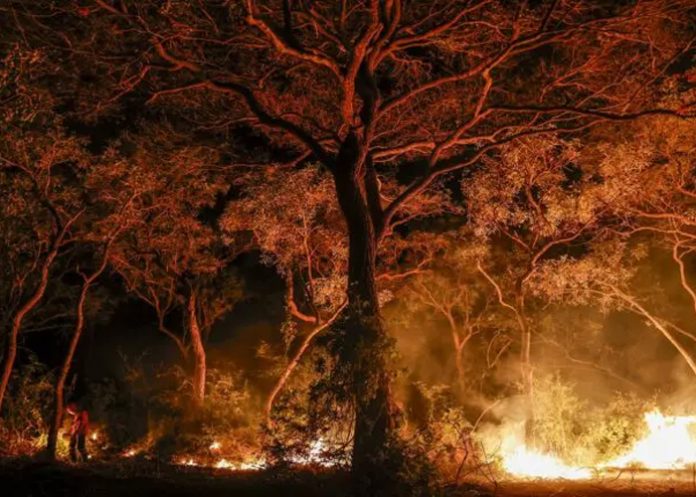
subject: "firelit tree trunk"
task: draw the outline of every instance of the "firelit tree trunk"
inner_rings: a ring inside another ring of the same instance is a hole
[[[520,330],[520,370],[522,387],[523,393],[526,397],[527,409],[527,418],[525,424],[525,442],[531,446],[534,446],[534,425],[535,421],[534,402],[534,378],[531,354],[531,344],[532,335],[526,313],[524,297],[523,293],[518,290],[518,295],[516,298],[517,318]]]
[[[188,299],[187,308],[187,315],[188,325],[191,343],[193,367],[192,376],[192,380],[193,398],[196,405],[200,407],[204,403],[206,380],[206,354],[205,350],[197,312],[198,297],[196,291],[192,289]]]
[[[336,171],[334,176],[339,203],[347,224],[349,239],[349,247],[347,326],[351,351],[356,412],[352,470],[358,484],[368,486],[370,493],[379,493],[380,482],[385,482],[384,463],[387,447],[393,427],[393,419],[391,407],[391,380],[387,365],[388,342],[381,320],[376,284],[375,265],[377,246],[376,229],[367,196],[365,185],[364,159],[361,155],[356,137],[351,133],[339,155]]]
[[[49,429],[46,451],[47,456],[52,459],[55,459],[58,436],[63,421],[64,399],[64,388],[73,360],[78,345],[84,328],[84,306],[89,288],[91,283],[85,282],[82,286],[76,309],[76,322],[74,332],[72,337],[57,379],[54,391],[54,410],[53,421]]]
[[[4,399],[16,358],[18,343],[18,339],[24,319],[39,303],[42,299],[45,293],[48,284],[50,269],[57,255],[57,249],[54,248],[47,256],[41,267],[39,283],[34,292],[18,310],[12,319],[10,332],[4,360],[2,375],[0,379],[0,417],[2,412],[2,407]]]

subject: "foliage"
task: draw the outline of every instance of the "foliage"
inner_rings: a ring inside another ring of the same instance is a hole
[[[178,366],[160,369],[154,382],[141,376],[142,372],[132,372],[130,382],[139,401],[131,404],[130,409],[140,409],[148,421],[145,443],[153,448],[160,457],[166,458],[182,454],[198,455],[203,454],[208,455],[211,444],[218,442],[226,449],[222,455],[239,457],[259,448],[260,409],[253,409],[249,390],[240,375],[209,367],[207,374],[207,393],[204,403],[198,408],[192,409],[188,374]]]
[[[580,465],[591,466],[609,461],[625,452],[646,433],[644,414],[655,407],[654,401],[639,398],[633,395],[616,392],[605,405],[590,405],[578,397],[573,384],[564,380],[559,375],[549,375],[535,380],[534,413],[532,428],[532,436],[536,447],[544,452],[554,454],[569,462]]]
[[[352,410],[349,404],[336,391],[336,383],[322,381],[322,377],[330,366],[332,358],[323,347],[314,347],[297,369],[275,403],[270,423],[266,428],[265,449],[272,464],[282,467],[289,465],[298,460],[312,460],[319,457],[324,461],[343,467],[347,463],[351,446]],[[319,453],[313,453],[317,443],[321,443]]]
[[[577,441],[582,434],[592,429],[586,415],[588,407],[576,396],[573,385],[562,381],[557,374],[535,379],[532,409],[532,438],[537,446],[545,451],[573,461],[578,459],[577,452],[579,448]]]
[[[11,385],[8,393],[7,402],[3,407],[3,416],[0,425],[0,455],[6,455],[30,454],[36,452],[42,448],[48,428],[53,390],[53,376],[47,369],[35,356],[31,355],[25,363],[13,373]]]
[[[588,444],[592,447],[597,461],[605,461],[610,460],[626,452],[638,440],[645,434],[646,428],[643,414],[653,409],[655,404],[650,400],[640,399],[634,394],[618,393],[593,421],[592,428],[588,436]]]

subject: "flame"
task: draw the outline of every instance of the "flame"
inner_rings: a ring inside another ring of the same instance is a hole
[[[550,479],[587,479],[592,476],[590,468],[569,466],[559,459],[551,455],[538,452],[528,449],[525,445],[521,445],[503,456],[503,467],[507,473],[520,477]]]
[[[696,463],[696,441],[689,431],[690,426],[696,424],[696,416],[667,416],[657,410],[643,414],[649,432],[642,439],[638,440],[628,452],[612,460],[599,465],[600,468],[625,468],[637,466],[653,470],[663,470],[686,469]],[[584,479],[591,478],[592,472],[590,468],[569,465],[553,455],[541,453],[529,449],[515,437],[509,437],[503,445],[509,448],[503,451],[502,467],[513,476],[549,479],[557,478],[568,479]]]
[[[237,463],[231,463],[225,459],[221,459],[217,461],[214,467],[220,469],[226,469],[238,471],[252,471],[261,470],[266,467],[266,461],[263,459],[253,460]]]
[[[265,458],[261,457],[249,457],[243,460],[237,462],[233,462],[223,457],[221,457],[214,462],[207,460],[201,462],[188,455],[185,455],[173,460],[174,464],[188,466],[212,467],[218,469],[237,471],[258,471],[267,468],[268,464]],[[319,438],[311,443],[305,455],[291,457],[289,461],[300,466],[313,465],[318,465],[324,467],[331,467],[337,463],[331,459],[326,457],[325,453],[327,449],[325,441]],[[208,447],[212,451],[219,451],[222,447],[219,442],[215,441]]]
[[[603,465],[607,467],[623,467],[636,465],[651,469],[685,469],[688,465],[696,463],[696,442],[689,432],[689,426],[696,423],[696,416],[665,416],[658,409],[644,415],[649,431],[645,437],[634,444],[631,451]]]

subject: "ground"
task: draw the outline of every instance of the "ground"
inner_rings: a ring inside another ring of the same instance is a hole
[[[159,496],[188,497],[340,497],[349,495],[346,475],[306,471],[281,474],[276,473],[230,472],[215,470],[166,466],[142,461],[125,464],[104,464],[98,463],[81,466],[25,460],[13,460],[0,463],[0,496],[5,497],[124,497]],[[657,479],[652,475],[624,475],[620,478],[578,482],[562,481],[504,481],[479,487],[465,486],[449,489],[446,494],[453,497],[601,497],[696,496],[696,478],[670,475]]]

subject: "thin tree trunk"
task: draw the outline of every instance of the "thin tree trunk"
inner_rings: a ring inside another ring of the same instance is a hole
[[[54,391],[54,409],[53,422],[49,429],[46,451],[47,456],[51,459],[55,460],[58,436],[63,421],[64,401],[64,390],[66,381],[71,368],[74,357],[76,351],[84,329],[84,307],[89,290],[94,282],[104,272],[108,260],[109,242],[105,249],[100,266],[93,273],[88,276],[83,276],[83,282],[76,307],[76,321],[74,331],[67,351],[57,379]]]
[[[455,364],[457,375],[457,382],[460,394],[463,394],[465,390],[465,381],[464,383],[465,373],[463,359],[462,355],[463,349],[466,343],[466,340],[462,340],[459,335],[457,326],[451,312],[445,310],[444,313],[450,327],[455,357]]]
[[[531,340],[532,336],[525,310],[524,296],[521,290],[518,289],[518,295],[516,299],[517,319],[521,334],[520,339],[521,343],[520,356],[520,371],[522,387],[522,391],[526,398],[527,417],[525,423],[525,441],[529,446],[534,446],[535,442],[534,431],[535,418],[534,405],[534,387],[533,369],[531,357]]]
[[[188,299],[187,312],[188,324],[192,349],[193,368],[192,377],[193,397],[195,404],[199,407],[203,404],[205,396],[206,376],[206,354],[197,315],[197,292],[192,288]]]
[[[311,343],[316,336],[332,324],[343,310],[346,304],[342,304],[339,308],[329,320],[322,324],[316,327],[309,333],[305,337],[290,361],[285,368],[268,397],[266,404],[266,416],[268,424],[271,425],[271,414],[275,400],[284,387],[291,374],[299,364],[303,356],[308,349]]]
[[[461,394],[464,394],[466,389],[465,380],[465,371],[463,359],[462,355],[463,347],[455,344],[455,364],[458,378],[457,378],[459,389]]]
[[[359,488],[372,495],[383,493],[393,475],[387,475],[384,471],[388,445],[394,428],[394,419],[392,406],[391,379],[387,365],[388,341],[381,320],[376,284],[375,266],[377,245],[374,221],[367,202],[364,182],[365,172],[365,159],[361,155],[358,139],[352,131],[341,150],[334,178],[340,207],[347,223],[349,239],[347,326],[350,333],[354,334],[350,343],[355,349],[351,351],[356,412],[355,420],[352,470],[355,483]]]
[[[46,451],[49,458],[55,459],[58,435],[60,429],[62,425],[64,405],[64,388],[81,335],[84,328],[84,304],[87,292],[87,288],[84,284],[78,300],[76,314],[77,318],[75,328],[66,354],[58,376],[54,391],[54,411],[53,422],[49,429]]]

